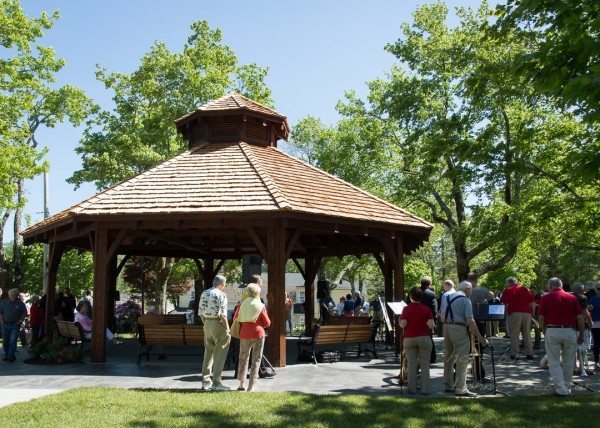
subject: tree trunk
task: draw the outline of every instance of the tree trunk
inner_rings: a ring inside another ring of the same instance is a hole
[[[160,302],[156,302],[160,313],[165,314],[167,311],[167,289],[168,283],[173,266],[174,262],[174,258],[170,257],[166,258],[166,257],[160,260],[160,266],[157,277],[157,283],[160,287]]]
[[[340,284],[343,278],[343,277],[348,270],[352,268],[355,263],[355,260],[352,260],[349,262],[339,271],[334,280],[334,284]],[[352,291],[354,294],[354,283],[352,283]]]
[[[23,211],[22,203],[23,199],[25,186],[24,183],[24,179],[19,179],[17,191],[17,206],[14,217],[14,229],[13,252],[13,274],[12,279],[13,283],[13,287],[21,289],[22,285],[23,279],[22,254],[23,239],[20,234],[21,230]]]
[[[9,288],[9,273],[10,265],[7,259],[6,254],[4,250],[4,228],[10,216],[10,210],[5,211],[0,218],[0,287],[3,291],[3,295],[7,295],[7,292]]]

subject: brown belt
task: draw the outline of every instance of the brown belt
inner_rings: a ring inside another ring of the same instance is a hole
[[[462,322],[448,321],[446,321],[445,324],[448,325],[456,325],[465,326],[466,328],[466,323]]]

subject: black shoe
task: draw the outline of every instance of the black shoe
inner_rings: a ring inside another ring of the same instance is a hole
[[[479,395],[475,393],[467,390],[465,393],[456,393],[455,396],[460,397],[466,397],[473,398],[478,396]]]
[[[527,355],[526,358],[528,360],[532,360],[534,359],[533,355]]]
[[[5,357],[1,360],[4,361],[8,361],[8,359],[9,358]]]
[[[11,357],[13,358],[8,358],[7,360],[8,362],[12,362],[16,361],[16,357]]]
[[[445,394],[446,393],[451,393],[455,391],[452,389],[444,389]]]

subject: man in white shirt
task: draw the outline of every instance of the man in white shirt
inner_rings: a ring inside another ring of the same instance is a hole
[[[213,287],[204,291],[200,297],[199,306],[199,314],[202,320],[204,327],[204,344],[205,348],[202,373],[202,390],[216,390],[221,391],[231,389],[221,384],[221,375],[227,355],[231,337],[227,317],[228,302],[226,294],[223,291],[226,285],[226,277],[217,274],[213,282]]]

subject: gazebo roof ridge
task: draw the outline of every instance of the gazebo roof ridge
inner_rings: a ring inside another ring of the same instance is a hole
[[[248,148],[245,142],[241,141],[238,144],[251,165],[269,191],[273,199],[280,209],[286,209],[293,210],[292,204],[287,199],[268,173],[260,166],[260,162]]]

